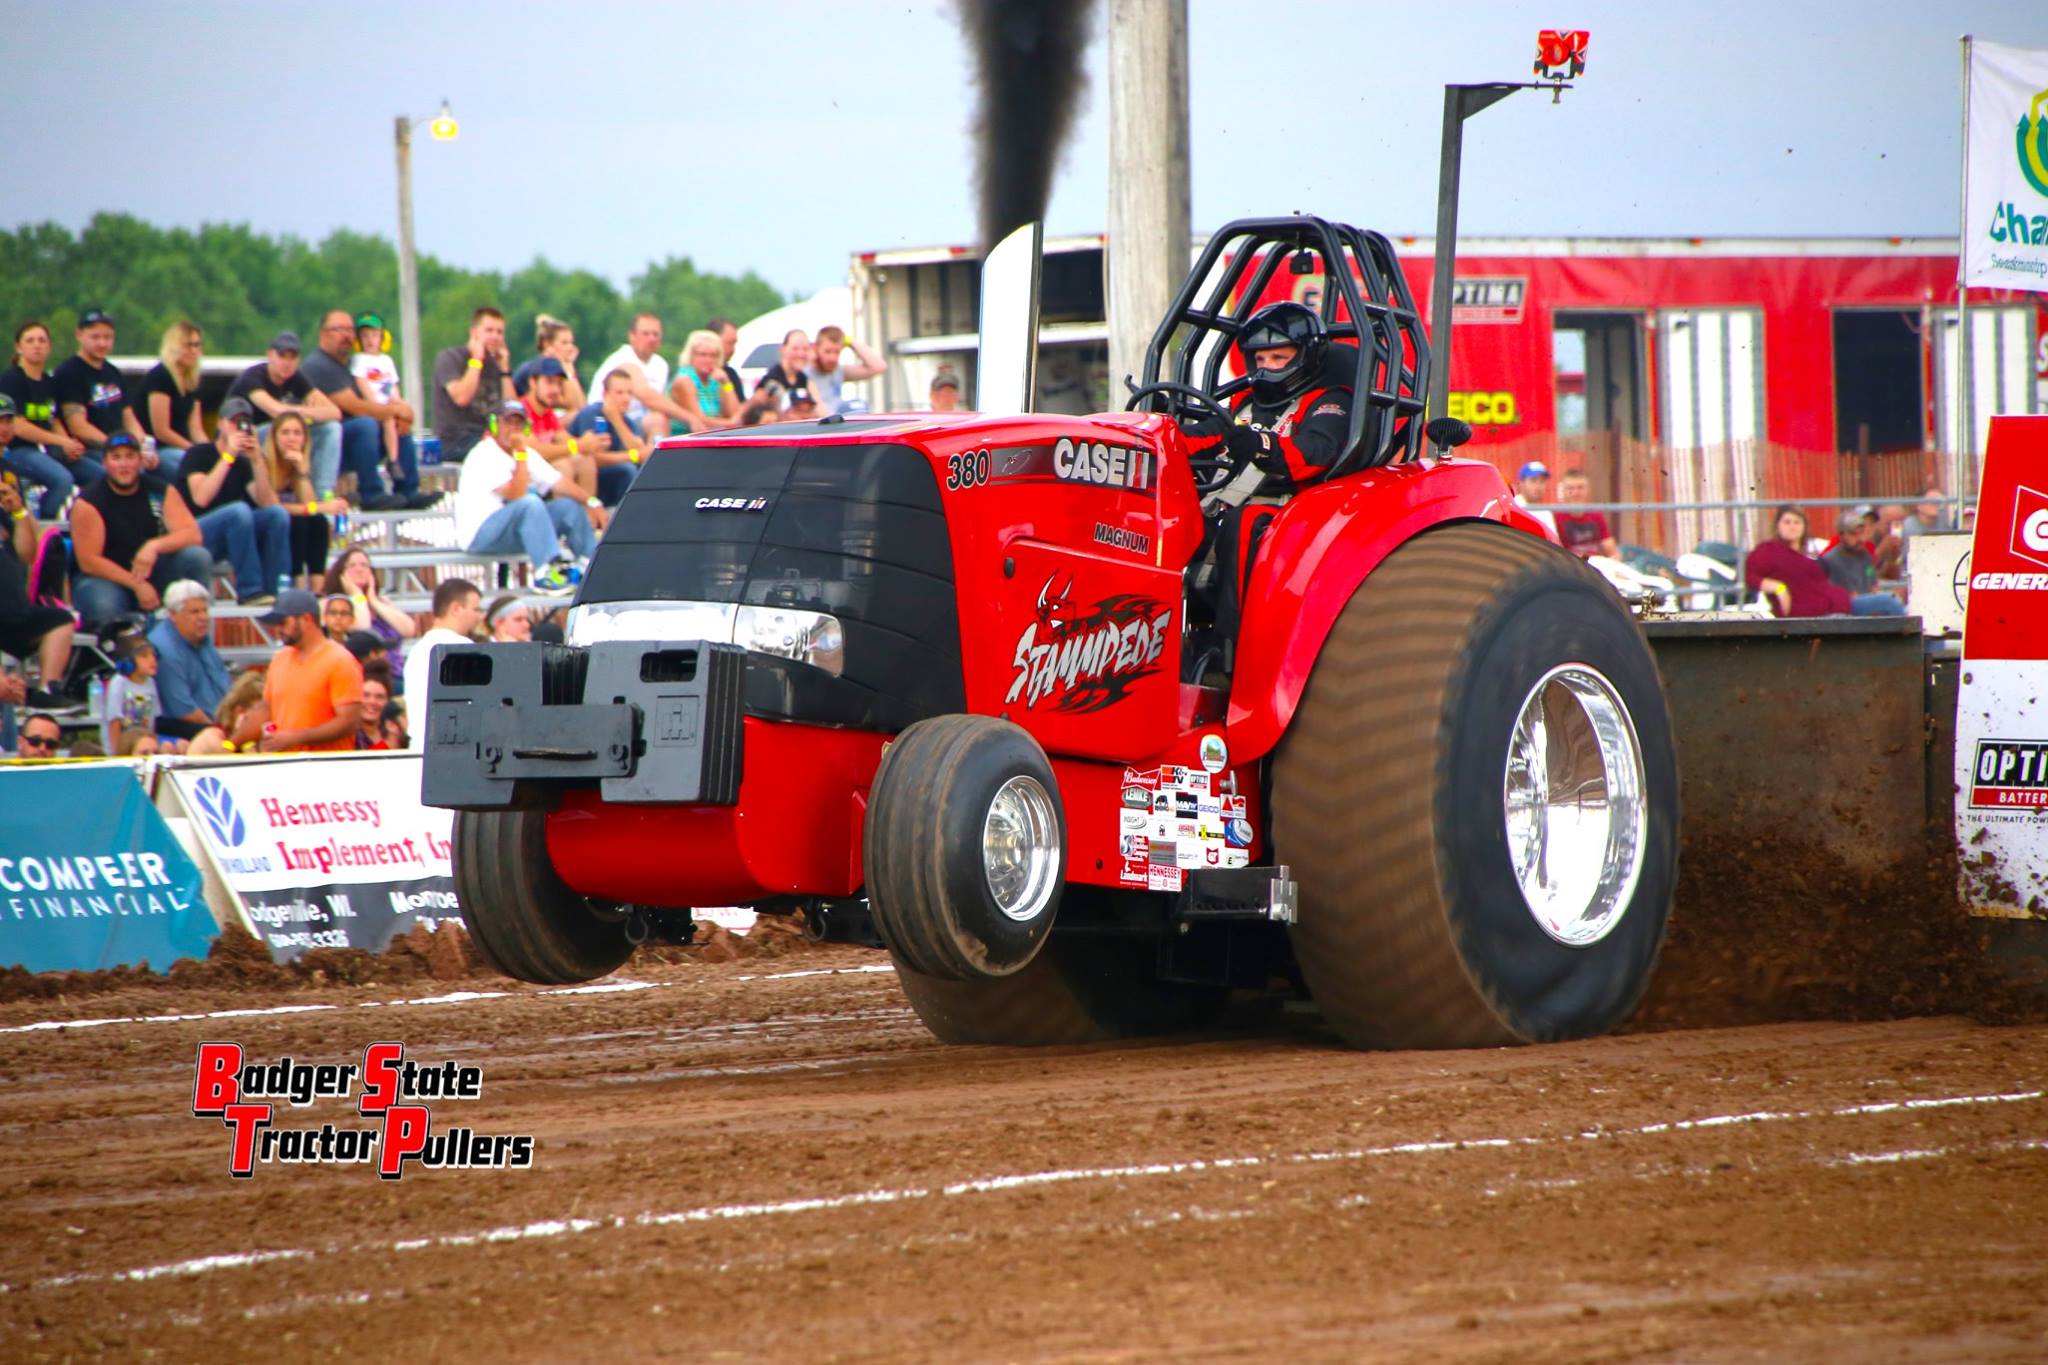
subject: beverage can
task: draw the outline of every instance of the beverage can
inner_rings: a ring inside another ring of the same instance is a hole
[[[418,463],[423,466],[428,465],[437,465],[442,463],[442,447],[438,435],[428,434],[420,437],[416,444],[418,448]]]

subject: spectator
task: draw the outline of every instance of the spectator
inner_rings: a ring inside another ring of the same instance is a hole
[[[312,593],[288,588],[260,622],[275,628],[282,647],[269,665],[263,695],[267,720],[258,747],[263,752],[352,750],[361,710],[361,670],[352,654],[320,633],[316,619],[317,605]]]
[[[10,436],[0,444],[0,466],[43,489],[38,514],[47,520],[59,518],[76,484],[94,481],[104,473],[101,464],[87,456],[85,444],[70,433],[62,420],[54,376],[47,371],[51,340],[48,328],[37,320],[20,323],[14,336],[14,364],[0,375],[0,395],[8,399],[15,415]]]
[[[198,401],[204,335],[196,324],[182,320],[167,328],[160,344],[160,361],[145,374],[142,384],[142,423],[155,442],[165,476],[173,475],[186,449],[207,439]]]
[[[941,413],[959,411],[961,404],[961,388],[959,378],[951,368],[941,366],[933,377],[929,389],[930,411]]]
[[[787,395],[798,388],[808,389],[807,370],[813,359],[813,349],[806,333],[800,329],[791,329],[783,339],[776,364],[770,367],[756,386],[755,394],[757,398],[773,384],[780,396],[776,404],[778,410],[788,407]]]
[[[141,759],[155,756],[161,751],[157,735],[151,731],[131,727],[123,732],[121,739],[112,751],[114,757],[126,759],[131,758]]]
[[[567,593],[580,581],[582,565],[595,548],[596,533],[605,526],[605,511],[594,491],[569,480],[544,460],[531,459],[525,400],[514,399],[504,405],[490,433],[465,456],[455,499],[456,540],[473,554],[524,553],[534,565],[534,587],[542,592]]]
[[[349,630],[340,641],[361,664],[366,667],[373,663],[389,663],[389,643],[381,636],[369,630]]]
[[[137,610],[155,612],[161,590],[179,579],[209,580],[213,561],[203,545],[199,526],[178,490],[142,470],[141,452],[127,432],[116,433],[104,451],[106,476],[79,494],[70,516],[77,575],[73,585],[73,603],[82,621],[91,626]]]
[[[1867,542],[1877,519],[1863,508],[1855,508],[1843,514],[1838,523],[1840,533],[1836,543],[1821,555],[1819,561],[1831,582],[1850,596],[1850,613],[1856,615],[1903,615],[1905,606],[1897,596],[1876,590],[1878,572]]]
[[[392,677],[388,662],[380,660],[363,666],[362,707],[355,743],[357,750],[381,751],[390,748],[383,735],[383,719],[391,700]]]
[[[1896,579],[1903,575],[1904,551],[1903,524],[1908,514],[1902,504],[1884,504],[1877,508],[1876,517],[1869,530],[1867,543],[1872,553],[1879,579]]]
[[[380,404],[391,405],[400,398],[400,374],[389,353],[389,336],[380,314],[365,311],[354,319],[354,345],[349,362],[350,373],[366,396]],[[398,423],[393,419],[382,422],[385,461],[394,468],[400,468]]]
[[[1909,538],[1930,532],[1955,530],[1955,525],[1944,509],[1941,490],[1937,485],[1925,490],[1922,501],[1915,506],[1912,513],[1901,524],[1901,537]]]
[[[72,742],[67,756],[75,759],[104,758],[108,756],[105,748],[95,736],[89,734],[80,736]]]
[[[599,497],[608,507],[617,505],[634,481],[647,453],[645,439],[636,420],[630,415],[631,378],[624,369],[615,369],[606,376],[599,401],[587,405],[571,419],[565,430],[581,439],[585,434],[603,434],[608,440],[607,447],[595,453]]]
[[[187,752],[193,756],[255,751],[263,722],[263,695],[266,679],[264,671],[251,668],[235,678],[214,713],[213,723],[191,741]]]
[[[721,346],[721,365],[725,376],[736,395],[745,392],[744,381],[738,370],[732,363],[738,345],[738,329],[731,320],[723,317],[717,317],[707,321],[702,329],[718,336]]]
[[[201,582],[185,579],[170,583],[163,595],[165,617],[154,625],[147,636],[157,655],[156,685],[159,701],[156,731],[173,739],[193,740],[215,724],[215,716],[231,686],[231,674],[213,641],[209,592]]]
[[[208,554],[233,565],[239,603],[246,606],[270,605],[280,584],[290,580],[290,517],[272,485],[268,461],[257,457],[252,408],[247,400],[230,397],[222,406],[214,441],[191,446],[173,485],[197,520]]]
[[[515,392],[522,396],[527,393],[533,371],[540,358],[552,357],[562,365],[564,378],[562,406],[569,411],[581,410],[588,401],[576,367],[580,354],[572,328],[565,322],[546,314],[536,316],[536,354],[518,367],[513,376]]]
[[[678,371],[670,391],[691,433],[739,425],[741,404],[737,388],[724,372],[722,344],[715,333],[705,330],[693,332],[687,338],[680,357]]]
[[[473,312],[466,344],[448,347],[437,356],[433,368],[433,426],[442,443],[444,459],[460,461],[487,436],[493,414],[514,394],[511,384],[503,314],[487,305]]]
[[[530,610],[515,594],[503,594],[493,600],[484,613],[484,623],[492,642],[530,642],[532,638],[532,622]]]
[[[346,637],[352,633],[354,624],[354,611],[349,595],[338,593],[325,596],[322,603],[321,624],[323,633],[330,639],[345,644]]]
[[[334,308],[324,314],[315,349],[306,357],[301,373],[340,413],[341,464],[357,477],[357,501],[366,510],[420,509],[433,504],[440,495],[420,492],[416,451],[409,431],[415,414],[402,398],[384,402],[372,398],[351,372],[356,328],[348,312]],[[383,475],[384,429],[390,423],[396,433],[396,461],[392,470],[396,491],[386,492]]]
[[[593,433],[581,438],[566,431],[558,409],[565,400],[565,369],[557,357],[544,356],[535,360],[526,394],[520,401],[525,405],[531,434],[531,448],[563,475],[582,487],[597,488],[597,462],[594,453],[599,446],[609,449],[610,435]]]
[[[429,627],[408,653],[402,673],[403,692],[410,713],[425,718],[435,651],[441,644],[471,644],[481,618],[480,591],[474,583],[460,579],[446,579],[438,585],[432,599]]]
[[[130,634],[122,637],[115,651],[116,673],[107,683],[102,710],[101,741],[110,752],[117,752],[124,730],[131,729],[153,733],[162,708],[155,680],[158,670],[158,656],[149,639],[141,634]]]
[[[887,361],[850,337],[835,324],[820,329],[813,349],[815,358],[806,371],[811,381],[810,387],[825,414],[842,413],[847,409],[842,384],[862,381],[883,374]],[[853,350],[855,363],[844,363],[842,353],[846,349]]]
[[[1887,593],[1872,593],[1856,598],[1832,581],[1826,568],[1806,552],[1807,518],[1798,508],[1788,504],[1776,509],[1774,537],[1752,549],[1745,563],[1745,581],[1751,590],[1764,593],[1778,617],[1899,614],[1901,604]]]
[[[323,594],[347,593],[356,611],[352,629],[372,631],[392,644],[414,637],[418,632],[417,622],[411,613],[400,610],[386,598],[368,552],[360,547],[349,547],[329,568],[319,588]]]
[[[1547,465],[1539,461],[1529,461],[1520,466],[1517,477],[1516,504],[1529,511],[1531,516],[1544,525],[1553,539],[1559,539],[1559,530],[1556,517],[1552,512],[1532,505],[1550,501],[1550,472]]]
[[[406,750],[409,746],[405,709],[402,702],[394,701],[383,717],[382,731],[386,749],[396,751]]]
[[[1604,513],[1595,511],[1573,513],[1559,512],[1554,514],[1560,541],[1564,547],[1583,558],[1599,555],[1615,558],[1618,554],[1618,544]],[[1566,503],[1583,503],[1587,500],[1589,485],[1585,475],[1574,469],[1564,475],[1560,485],[1561,500]]]
[[[104,449],[114,435],[125,432],[135,443],[146,470],[154,470],[157,461],[144,442],[144,434],[127,399],[123,374],[106,359],[112,352],[116,333],[112,318],[95,308],[82,315],[76,330],[78,352],[58,366],[53,376],[62,418],[71,435],[84,444],[87,455],[104,462]]]
[[[663,331],[659,316],[644,311],[633,318],[627,341],[600,363],[591,383],[600,393],[609,373],[618,368],[626,371],[632,384],[629,410],[636,425],[643,431],[651,446],[671,431],[671,424],[687,424],[681,408],[668,396],[669,376],[668,362],[660,354]]]
[[[27,716],[20,724],[17,736],[16,756],[25,759],[55,759],[62,742],[62,731],[57,721],[49,715],[37,712]]]
[[[40,688],[30,690],[24,700],[43,709],[60,709],[67,703],[59,696],[71,657],[74,629],[71,614],[60,607],[38,604],[30,595],[29,572],[40,550],[42,535],[36,520],[27,507],[16,476],[10,471],[0,471],[0,526],[6,527],[6,545],[0,548],[0,652],[22,659],[38,658]],[[0,394],[0,443],[9,433],[11,400]]]
[[[331,494],[323,500],[317,494],[310,473],[309,432],[303,418],[290,412],[271,422],[263,438],[261,456],[272,485],[289,514],[288,576],[293,584],[311,589],[315,576],[325,572],[331,532],[330,516],[348,512],[347,500]]]
[[[298,414],[308,425],[311,447],[311,474],[320,498],[331,495],[337,484],[341,463],[340,411],[300,373],[300,342],[296,333],[284,330],[271,339],[264,363],[247,368],[230,387],[229,396],[243,398],[253,405],[266,424],[289,412]]]
[[[787,396],[788,404],[781,413],[781,421],[801,421],[813,419],[821,415],[817,401],[809,389],[803,386],[790,391]]]

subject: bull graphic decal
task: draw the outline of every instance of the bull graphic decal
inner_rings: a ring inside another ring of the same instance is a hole
[[[1070,575],[1062,587],[1056,572],[1043,584],[1035,607],[1035,618],[1018,639],[1013,664],[1017,673],[1004,701],[1036,709],[1044,701],[1057,713],[1084,714],[1104,709],[1122,700],[1135,682],[1158,672],[1174,609],[1157,600],[1127,593],[1114,594],[1088,606],[1076,607],[1072,601],[1074,580]]]

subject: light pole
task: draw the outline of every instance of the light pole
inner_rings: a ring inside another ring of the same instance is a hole
[[[437,114],[430,119],[400,116],[395,120],[398,208],[398,254],[400,285],[400,341],[403,391],[407,399],[424,418],[431,410],[421,384],[419,299],[412,202],[411,155],[413,129],[422,122],[428,123],[431,139],[438,141],[455,141],[460,128],[445,97]]]

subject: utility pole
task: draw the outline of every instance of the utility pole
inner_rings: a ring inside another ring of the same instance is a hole
[[[404,397],[427,422],[431,406],[421,385],[419,296],[413,215],[411,161],[413,120],[402,115],[395,121],[398,209],[399,321],[399,343]]]
[[[1145,350],[1190,264],[1190,206],[1187,0],[1110,0],[1108,63],[1110,142],[1108,233],[1105,260],[1109,354],[1109,408],[1121,406],[1124,376],[1142,373]]]

